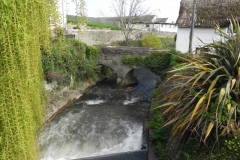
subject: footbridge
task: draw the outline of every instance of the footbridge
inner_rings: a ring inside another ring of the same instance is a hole
[[[100,54],[99,64],[101,64],[109,67],[116,72],[119,78],[118,79],[118,83],[121,82],[122,82],[125,84],[132,84],[137,82],[137,80],[135,76],[133,74],[133,70],[139,67],[133,66],[126,65],[122,63],[122,59],[123,55],[138,56],[136,55],[144,57],[154,51],[157,51],[154,49],[149,48],[131,47],[121,47],[111,46],[108,46],[104,47],[100,47],[99,46],[100,50],[99,56]]]

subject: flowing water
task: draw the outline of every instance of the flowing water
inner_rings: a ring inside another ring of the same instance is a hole
[[[39,141],[42,152],[42,156],[41,160],[62,160],[96,156],[131,151],[139,150],[145,145],[142,143],[143,135],[143,122],[148,116],[150,101],[150,95],[155,86],[156,80],[155,75],[148,71],[143,69],[134,70],[134,74],[138,77],[139,83],[138,85],[134,86],[132,90],[116,89],[116,79],[114,79],[98,83],[95,87],[91,88],[88,92],[57,116],[54,120],[47,125],[44,132],[39,136]]]

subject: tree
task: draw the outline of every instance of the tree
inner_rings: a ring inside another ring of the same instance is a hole
[[[146,0],[115,0],[115,1],[112,5],[112,10],[118,18],[117,19],[119,22],[122,33],[123,32],[125,39],[125,40],[127,44],[129,40],[133,30],[133,28],[135,24],[139,19],[141,16],[149,14],[149,9],[145,7],[144,6],[144,2],[145,4]]]
[[[81,26],[86,24],[86,17],[87,11],[86,4],[84,0],[72,0],[73,4],[74,2],[75,7],[75,11],[77,19],[78,27],[79,28]]]

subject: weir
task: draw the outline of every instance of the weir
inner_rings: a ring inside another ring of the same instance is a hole
[[[149,115],[150,99],[151,93],[155,86],[156,82],[156,76],[152,73],[144,69],[134,69],[134,74],[138,79],[139,83],[130,90],[116,88],[116,77],[107,81],[101,82],[91,89],[78,100],[68,107],[46,126],[45,131],[40,135],[39,140],[41,151],[41,160],[68,160],[72,159],[79,160],[109,160],[119,159],[124,160],[147,160],[147,133],[144,124],[147,120]]]

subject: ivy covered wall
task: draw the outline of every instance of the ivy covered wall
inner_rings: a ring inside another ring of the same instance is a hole
[[[45,48],[48,46],[49,32],[49,16],[52,0],[1,0],[0,3],[0,79],[0,160],[11,160],[15,159],[22,160],[34,160],[38,159],[38,147],[36,137],[37,137],[37,133],[42,121],[42,106],[43,80],[40,48]]]

